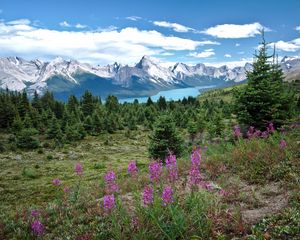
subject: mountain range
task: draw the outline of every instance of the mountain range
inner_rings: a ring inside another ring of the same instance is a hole
[[[49,62],[45,62],[38,59],[29,61],[19,57],[8,57],[0,58],[0,88],[16,91],[27,91],[30,95],[36,91],[40,94],[48,90],[53,92],[55,96],[61,99],[65,99],[71,94],[78,96],[82,95],[85,90],[90,90],[93,94],[105,97],[109,94],[113,94],[120,97],[150,96],[162,90],[166,90],[179,88],[210,85],[225,86],[237,84],[246,80],[246,71],[252,70],[252,65],[248,63],[241,67],[230,68],[226,65],[218,67],[207,66],[201,63],[192,66],[182,63],[177,63],[173,66],[165,67],[155,59],[151,58],[147,56],[143,56],[139,62],[133,66],[123,65],[116,63],[104,66],[94,66],[74,60],[65,60],[59,57]],[[298,77],[300,72],[300,59],[292,57],[284,57],[280,63],[287,80],[291,80],[295,77]]]

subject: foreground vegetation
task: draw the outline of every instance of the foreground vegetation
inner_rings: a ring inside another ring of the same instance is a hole
[[[19,172],[19,179],[4,172],[1,177],[1,182],[8,191],[1,195],[2,209],[1,223],[2,229],[1,236],[5,239],[28,239],[35,238],[52,239],[56,238],[75,239],[167,239],[185,238],[206,239],[228,239],[246,236],[250,239],[264,239],[266,235],[273,239],[298,239],[300,235],[299,216],[300,181],[299,150],[298,138],[300,129],[296,124],[286,127],[284,132],[274,132],[267,138],[237,139],[232,142],[223,140],[219,143],[213,143],[200,149],[194,149],[194,155],[190,156],[186,155],[174,161],[167,160],[167,166],[154,165],[147,160],[146,147],[141,140],[146,137],[138,134],[134,138],[121,145],[124,134],[113,135],[112,144],[102,149],[103,139],[92,137],[72,147],[74,159],[69,159],[69,153],[57,152],[52,159],[47,159],[47,153],[28,152],[19,153],[23,160],[7,159],[1,161],[9,165],[4,168],[11,170],[11,174]],[[282,206],[275,208],[273,200],[279,196],[286,199]],[[26,166],[37,175],[21,173],[22,166]],[[74,157],[87,146],[91,148],[83,156]],[[144,155],[134,155],[132,150],[137,148]],[[105,202],[104,198],[113,194],[114,200],[109,199]],[[254,213],[256,209],[263,214],[257,217]],[[153,199],[149,189],[147,198],[147,186],[153,190]],[[165,192],[168,185],[172,189],[171,193]],[[40,157],[39,161],[25,155]],[[195,158],[201,153],[200,164]],[[35,227],[36,221],[40,221],[41,227]],[[40,168],[33,166],[39,162]],[[18,171],[12,171],[12,165]],[[105,154],[109,159],[102,159]],[[251,225],[261,220],[256,226]],[[268,214],[273,216],[264,219]],[[113,170],[115,177],[110,174]],[[230,134],[234,138],[235,132]],[[18,204],[18,211],[14,210]],[[77,167],[78,162],[82,168]],[[285,141],[285,146],[280,142]],[[119,188],[114,188],[115,183]]]

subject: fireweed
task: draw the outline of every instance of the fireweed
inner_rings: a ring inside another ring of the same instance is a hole
[[[115,206],[115,200],[114,195],[105,195],[103,199],[103,205],[105,210],[107,211],[111,211]]]
[[[281,142],[279,143],[280,145],[281,150],[282,149],[286,148],[287,144],[285,140],[283,139],[279,141]]]
[[[104,177],[106,187],[106,191],[111,194],[118,191],[119,189],[118,184],[116,182],[116,176],[114,172],[115,171],[109,171]]]
[[[269,125],[267,127],[267,131],[270,135],[271,134],[275,132],[275,129],[273,123],[269,123]]]
[[[166,206],[171,203],[173,202],[173,191],[171,187],[170,186],[166,186],[163,191],[162,196],[163,205]]]
[[[38,236],[42,236],[44,233],[44,225],[38,220],[34,220],[31,225],[31,229],[34,235]]]
[[[77,175],[80,176],[83,174],[83,168],[80,162],[78,162],[77,164],[76,162],[75,168],[76,169],[74,169]]]
[[[145,186],[142,197],[143,197],[143,202],[145,206],[151,205],[152,204],[154,199],[153,197],[153,193],[154,191],[152,187],[147,185],[148,186]]]
[[[150,163],[149,166],[150,180],[153,182],[159,182],[161,174],[162,174],[162,163],[160,162],[154,161]]]
[[[134,161],[130,161],[132,162],[129,162],[128,167],[128,173],[131,175],[135,175],[138,171],[138,169],[135,162]]]
[[[168,173],[168,179],[172,182],[178,179],[178,171],[177,166],[176,155],[170,154],[166,159],[166,166]]]
[[[60,186],[61,184],[61,183],[60,179],[54,179],[52,182],[54,186]]]
[[[234,125],[234,135],[236,138],[240,138],[242,135],[240,128],[237,124],[235,127]]]
[[[191,155],[191,164],[189,174],[188,182],[190,186],[196,185],[200,183],[202,178],[201,179],[200,168],[199,170],[200,166],[201,156],[200,149],[195,149]]]

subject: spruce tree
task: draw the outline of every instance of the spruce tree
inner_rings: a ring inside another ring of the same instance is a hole
[[[154,159],[158,158],[164,161],[166,156],[168,155],[170,151],[178,156],[178,157],[182,155],[183,151],[183,140],[180,134],[179,134],[171,117],[166,115],[160,116],[154,125],[154,129],[150,137],[150,142],[148,150],[150,157],[154,158]]]
[[[278,65],[274,60],[275,58],[275,53],[272,55],[268,55],[267,50],[267,45],[262,32],[262,42],[258,54],[255,54],[255,59],[253,63],[253,70],[248,72],[247,73],[248,84],[246,86],[236,93],[235,100],[235,109],[237,113],[237,117],[240,123],[250,126],[250,125],[260,129],[265,129],[266,125],[271,122],[277,127],[281,126],[285,119],[289,118],[291,114],[291,103],[293,102],[292,97],[286,90],[283,83],[283,75],[282,71]]]

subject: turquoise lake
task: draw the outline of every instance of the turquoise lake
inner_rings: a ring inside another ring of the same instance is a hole
[[[203,92],[202,90],[213,88],[217,87],[215,86],[217,85],[211,85],[207,86],[203,86],[187,88],[174,89],[172,90],[162,91],[158,92],[156,95],[151,96],[151,98],[155,103],[159,98],[161,96],[165,97],[167,101],[173,100],[175,101],[183,99],[184,97],[186,98],[190,96],[195,97],[196,97]],[[122,103],[126,102],[131,103],[136,99],[140,102],[138,103],[143,103],[147,102],[148,96],[147,97],[127,98],[125,98],[119,99],[119,102]]]

